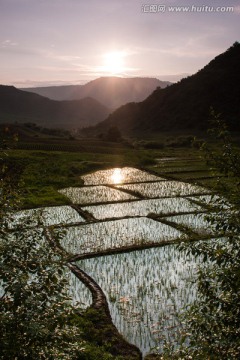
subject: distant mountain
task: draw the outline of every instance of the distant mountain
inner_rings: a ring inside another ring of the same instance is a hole
[[[240,130],[240,44],[236,43],[224,53],[218,56],[196,74],[184,79],[179,82],[164,89],[156,89],[145,101],[138,103],[130,103],[121,107],[114,112],[103,122],[93,128],[86,131],[96,134],[104,132],[112,126],[117,126],[123,134],[142,132],[186,130],[204,130],[209,127],[208,121],[209,117],[209,111],[211,106],[218,112],[222,113],[223,117],[233,130]]]
[[[85,98],[80,100],[70,101],[54,101],[36,94],[31,93],[19,90],[12,86],[6,86],[0,85],[0,123],[14,122],[18,122],[22,123],[27,122],[32,122],[42,126],[51,128],[55,127],[60,128],[70,129],[93,125],[106,118],[111,111],[94,99],[90,98]]]
[[[158,87],[164,88],[172,83],[165,81],[161,81],[155,78],[131,78],[109,77],[102,77],[89,82],[84,85],[55,86],[53,87],[42,87],[22,89],[23,90],[31,92],[56,100],[76,100],[88,97],[92,97],[111,109],[115,109],[129,102],[137,102],[142,101],[147,97]]]

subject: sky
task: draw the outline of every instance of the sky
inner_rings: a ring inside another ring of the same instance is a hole
[[[145,77],[156,77],[162,80],[177,81],[181,78],[196,72],[204,66],[217,55],[225,51],[236,41],[240,41],[240,0],[153,0],[0,0],[0,84],[11,85],[18,87],[82,84],[102,76]]]

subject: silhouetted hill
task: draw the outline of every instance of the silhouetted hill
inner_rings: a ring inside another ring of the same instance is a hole
[[[81,91],[81,88],[85,85],[65,85],[61,86],[51,86],[41,87],[21,88],[20,90],[37,94],[48,98],[52,100],[62,101],[67,100],[76,100],[75,94],[76,91]],[[81,97],[77,99],[78,100],[82,98],[82,97]]]
[[[0,123],[14,122],[18,122],[22,123],[27,122],[32,122],[42,126],[53,128],[54,127],[70,129],[93,125],[106,118],[110,111],[104,106],[94,99],[90,98],[87,98],[75,101],[54,101],[36,94],[31,93],[19,90],[12,86],[6,86],[0,85]]]
[[[179,82],[164,89],[156,89],[145,101],[138,103],[130,103],[121,107],[114,112],[103,122],[92,129],[86,130],[96,134],[104,132],[112,126],[117,126],[123,134],[142,132],[186,130],[205,130],[208,126],[209,112],[211,105],[218,112],[222,113],[223,117],[232,129],[240,130],[240,44],[236,43],[224,53],[218,56],[202,69],[194,75],[184,79]]]
[[[165,81],[161,81],[155,78],[131,78],[109,77],[102,77],[91,81],[84,85],[75,85],[63,86],[47,87],[29,88],[23,90],[32,92],[56,100],[75,100],[87,97],[92,97],[109,108],[115,109],[122,105],[133,101],[138,102],[143,100],[147,97],[158,87],[164,88],[172,83]]]

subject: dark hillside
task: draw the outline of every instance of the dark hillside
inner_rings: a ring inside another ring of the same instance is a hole
[[[103,122],[99,124],[91,131],[95,133],[103,132],[111,126],[116,126],[125,134],[134,134],[136,131],[141,132],[191,130],[205,130],[208,126],[209,112],[211,105],[217,112],[221,112],[226,121],[233,130],[240,130],[240,65],[240,44],[236,43],[224,53],[218,56],[202,69],[194,75],[184,79],[179,82],[164,89],[157,88],[145,101],[138,103],[130,103],[121,107],[114,112]]]
[[[102,120],[109,114],[109,110],[104,106],[92,98],[86,98],[81,100],[69,101],[54,101],[36,94],[31,93],[19,90],[12,86],[6,86],[0,85],[0,123],[8,123],[19,122],[21,123],[32,122],[42,126],[53,128],[53,127],[70,129],[93,125]]]

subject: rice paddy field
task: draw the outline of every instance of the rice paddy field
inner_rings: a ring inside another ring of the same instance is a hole
[[[44,227],[51,227],[53,239],[57,239],[62,247],[69,255],[79,259],[75,263],[98,283],[106,295],[113,321],[120,332],[128,341],[138,346],[144,355],[154,350],[161,353],[164,340],[170,340],[173,344],[178,334],[184,332],[184,327],[178,317],[197,297],[197,290],[194,281],[198,263],[202,259],[196,259],[179,250],[176,243],[190,238],[191,234],[195,234],[195,240],[208,239],[217,236],[214,229],[210,227],[205,218],[214,195],[209,185],[214,179],[199,159],[188,156],[181,158],[174,156],[156,157],[155,163],[140,167],[120,165],[116,167],[110,166],[116,159],[103,163],[104,169],[94,171],[95,165],[93,156],[84,161],[80,162],[75,155],[71,155],[73,160],[71,174],[73,181],[62,181],[60,176],[54,180],[58,193],[52,191],[49,186],[47,175],[43,172],[46,187],[42,190],[51,192],[59,205],[42,206],[38,208],[19,211],[12,216],[12,227],[19,225],[24,218],[29,218],[28,227],[40,225],[34,220],[35,214]],[[79,303],[85,309],[92,301],[90,292],[73,274],[68,273],[69,291],[73,299],[73,303]],[[94,154],[98,162],[102,156]],[[32,179],[26,176],[26,180],[31,184]],[[32,162],[32,172],[36,168]],[[42,153],[36,154],[41,158]],[[133,164],[137,163],[135,158]]]
[[[150,183],[146,183],[126,185],[118,185],[118,188],[125,190],[129,190],[133,192],[139,193],[143,196],[149,198],[166,197],[190,195],[195,194],[199,194],[209,192],[202,187],[191,185],[191,184],[178,181],[162,181],[160,182]]]
[[[170,245],[164,247],[100,257],[78,261],[77,265],[95,279],[101,287],[106,295],[114,323],[127,340],[140,348],[144,355],[154,348],[161,352],[164,340],[170,340],[173,344],[179,333],[184,333],[184,327],[179,320],[180,313],[197,298],[197,290],[193,282],[196,272],[197,263],[195,259],[179,251],[175,245]],[[82,283],[76,281],[74,275],[70,274],[70,292],[75,302],[81,302],[85,307],[91,304],[91,296]]]
[[[148,173],[148,172],[133,168],[127,167],[121,168],[115,168],[107,170],[97,171],[97,172],[82,176],[82,180],[84,181],[84,185],[91,185],[112,184],[118,184],[133,183],[145,181],[158,181],[162,179],[159,177]]]
[[[61,245],[66,251],[75,255],[78,254],[93,252],[99,252],[119,248],[119,249],[128,247],[142,245],[164,243],[172,240],[176,240],[181,238],[182,233],[176,229],[160,222],[158,222],[148,218],[131,218],[113,221],[102,222],[75,227],[69,227],[65,232],[64,236],[61,240]]]
[[[119,167],[93,172],[79,177],[78,186],[59,189],[59,193],[65,196],[69,205],[26,210],[14,214],[11,226],[16,226],[25,218],[35,218],[34,213],[40,218],[43,226],[51,226],[53,239],[57,238],[61,246],[70,256],[74,256],[77,265],[86,272],[100,285],[107,297],[112,318],[119,331],[130,342],[138,346],[144,355],[154,350],[161,352],[165,339],[174,343],[176,337],[185,330],[178,316],[197,298],[197,290],[194,282],[198,260],[177,249],[176,243],[187,239],[192,233],[200,240],[216,236],[215,229],[210,227],[205,218],[212,196],[210,190],[197,184],[169,179],[163,175],[131,167]],[[82,308],[91,305],[91,293],[73,274],[69,273],[69,291],[74,303],[81,303]],[[29,220],[29,226],[37,226],[36,222]]]
[[[69,206],[60,206],[56,207],[48,207],[36,209],[23,210],[15,213],[11,215],[11,222],[8,227],[15,227],[19,225],[23,222],[30,227],[35,227],[40,223],[45,226],[59,225],[63,225],[75,223],[84,222],[85,220],[80,216],[76,210]]]
[[[90,206],[82,207],[83,210],[88,212],[92,214],[96,219],[101,220],[113,218],[119,218],[129,216],[146,216],[149,214],[155,214],[162,215],[175,213],[190,212],[201,210],[201,206],[198,205],[185,198],[175,197],[170,198],[153,199],[120,203],[116,204],[104,204],[96,206]]]
[[[64,195],[69,198],[72,203],[77,204],[100,203],[115,201],[116,202],[126,200],[136,199],[136,197],[132,195],[104,186],[90,186],[92,187],[71,188],[67,188],[59,191]]]

